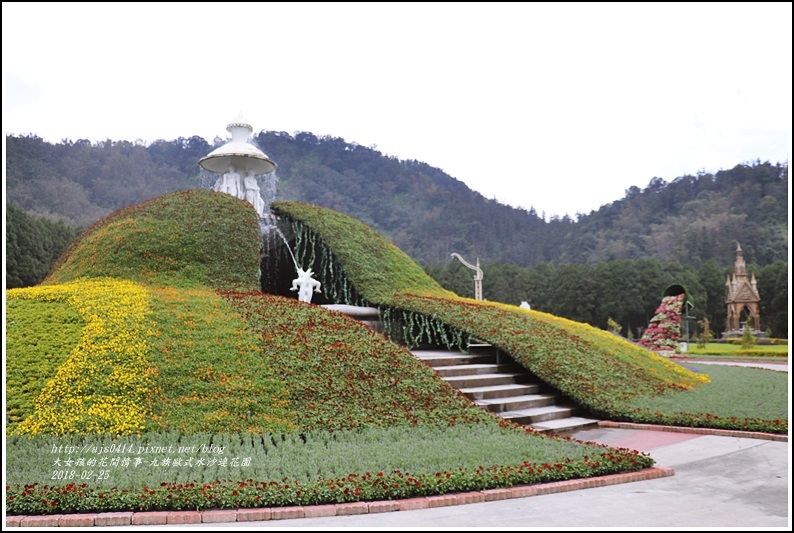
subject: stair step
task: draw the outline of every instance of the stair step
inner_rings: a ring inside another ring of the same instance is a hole
[[[414,349],[410,351],[413,355],[421,359],[428,358],[436,357],[453,356],[466,356],[462,352],[450,350],[418,349]]]
[[[379,321],[360,320],[361,323],[367,326],[376,331],[381,332],[383,331],[382,323]]]
[[[503,374],[487,374],[464,376],[459,376],[441,377],[455,388],[459,389],[473,387],[481,387],[497,385],[503,385],[519,383],[525,383],[529,382],[533,379],[531,375],[519,373],[507,373]]]
[[[353,318],[361,320],[379,320],[379,310],[374,307],[357,306],[341,304],[323,304],[322,307],[326,308],[326,309],[339,312]]]
[[[566,406],[554,405],[521,409],[499,413],[501,417],[515,422],[520,424],[534,426],[538,423],[556,419],[571,417],[575,408]]]
[[[548,388],[529,372],[512,362],[501,364],[497,349],[490,344],[477,342],[468,345],[469,354],[448,350],[439,350],[428,347],[411,350],[414,356],[430,365],[440,377],[482,408],[492,412],[505,419],[531,427],[537,431],[555,434],[563,434],[598,426],[598,420],[574,416],[576,406],[556,405],[562,397],[552,392],[546,392]]]
[[[433,366],[434,370],[442,377],[463,376],[470,376],[488,374],[521,374],[520,370],[513,365],[481,364],[459,364],[461,365],[441,366]]]
[[[445,351],[436,351],[423,350],[412,352],[414,356],[427,363],[433,368],[446,366],[476,364],[486,364],[495,362],[495,357],[492,355],[481,354],[477,355],[463,354],[459,352]]]
[[[478,343],[468,343],[467,348],[470,353],[475,352],[481,353],[484,352],[493,353],[495,350],[492,344],[486,343]]]
[[[542,385],[538,383],[528,383],[518,384],[513,383],[501,385],[472,387],[458,389],[462,393],[473,400],[483,400],[501,398],[525,394],[530,394],[538,392],[542,389]]]
[[[556,434],[562,434],[592,428],[598,426],[599,420],[580,417],[570,417],[566,418],[554,419],[537,423],[532,425],[533,429],[538,431]]]
[[[492,412],[501,413],[537,407],[549,406],[554,404],[559,397],[555,394],[547,394],[533,394],[481,400],[475,400],[476,404]]]

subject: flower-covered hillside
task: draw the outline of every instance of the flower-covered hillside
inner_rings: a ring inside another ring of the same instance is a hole
[[[459,297],[443,289],[402,252],[359,221],[338,212],[304,203],[278,202],[273,207],[290,233],[295,236],[296,257],[305,264],[324,265],[314,270],[320,274],[334,272],[334,276],[321,277],[324,286],[343,283],[353,285],[362,302],[379,307],[386,322],[396,321],[402,329],[392,334],[410,346],[430,341],[451,346],[464,344],[470,338],[481,339],[501,348],[533,373],[582,405],[608,418],[661,423],[672,418],[666,414],[631,408],[632,399],[652,396],[671,391],[692,389],[710,381],[706,375],[693,372],[630,342],[587,325],[518,307]],[[691,416],[693,425],[736,427],[735,421],[727,422],[712,416],[705,417]],[[740,427],[769,427],[765,422],[739,422]],[[771,425],[779,429],[784,427],[777,423]]]
[[[354,320],[287,298],[265,297],[258,289],[259,234],[256,216],[247,202],[212,191],[190,191],[161,197],[117,212],[85,231],[65,253],[40,288],[7,291],[7,312],[8,353],[13,362],[7,369],[10,431],[59,434],[102,433],[118,434],[168,430],[186,432],[289,431],[333,422],[338,428],[381,424],[448,424],[460,421],[491,423],[401,347],[382,338]],[[460,298],[438,286],[417,264],[366,225],[340,213],[306,204],[280,203],[274,206],[301,266],[314,268],[328,293],[341,286],[356,288],[335,291],[339,295],[356,295],[360,301],[335,300],[339,303],[366,303],[378,306],[393,336],[409,346],[429,342],[461,347],[472,337],[484,339],[508,352],[521,364],[577,402],[606,417],[651,422],[667,420],[662,414],[631,408],[632,400],[669,391],[692,389],[709,380],[704,374],[691,372],[647,350],[588,326],[512,306]],[[18,313],[46,313],[48,303],[59,308],[57,316],[83,324],[80,334],[69,333],[57,354],[45,349],[51,342],[30,341],[16,331],[24,322]],[[120,297],[132,290],[145,305],[140,313],[125,312]],[[696,418],[696,424],[720,425],[723,421],[712,416]],[[281,331],[275,338],[266,332]]]
[[[447,426],[460,423],[496,426],[500,420],[472,404],[402,348],[350,317],[287,298],[258,292],[259,230],[256,215],[248,203],[213,191],[190,191],[163,196],[119,211],[88,229],[72,244],[41,286],[7,291],[7,387],[9,399],[9,433],[29,435],[120,435],[167,431],[184,433],[279,432],[385,426]],[[58,344],[48,335],[53,330],[64,332]]]
[[[541,434],[501,420],[475,406],[402,347],[350,317],[320,307],[258,290],[259,234],[251,205],[223,193],[191,191],[167,195],[120,211],[85,231],[63,256],[42,286],[6,291],[6,388],[8,412],[6,509],[12,516],[109,511],[187,510],[308,505],[413,497],[539,483],[641,470],[654,464],[647,454]],[[583,403],[628,417],[623,399],[698,385],[697,375],[669,365],[664,359],[581,325],[508,306],[462,299],[440,288],[410,259],[364,225],[338,213],[309,206],[281,204],[282,221],[303,267],[315,267],[329,293],[377,304],[390,324],[404,323],[401,336],[411,344],[431,337],[445,344],[459,344],[475,334],[502,346],[521,362]]]

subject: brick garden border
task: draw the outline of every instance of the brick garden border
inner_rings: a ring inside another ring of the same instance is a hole
[[[354,502],[323,505],[244,509],[193,511],[121,512],[6,517],[6,527],[79,527],[102,526],[156,525],[242,522],[368,514],[411,510],[477,503],[558,493],[672,476],[675,472],[670,468],[649,468],[641,471],[533,485],[528,485],[405,499],[368,502]]]
[[[683,433],[729,437],[734,437],[758,439],[784,442],[788,442],[788,435],[759,432],[755,432],[736,430],[730,430],[675,426],[668,426],[623,422],[603,421],[599,421],[598,426],[603,428],[626,429],[644,430]]]
[[[524,485],[462,493],[452,493],[443,495],[371,502],[355,502],[309,506],[193,511],[119,512],[26,516],[6,516],[6,527],[80,527],[103,526],[155,525],[244,522],[352,515],[413,510],[536,496],[674,476],[674,469],[654,467],[640,471],[533,485]],[[760,439],[778,441],[788,441],[788,436],[767,433],[657,425],[622,422],[600,421],[599,427],[673,432]]]

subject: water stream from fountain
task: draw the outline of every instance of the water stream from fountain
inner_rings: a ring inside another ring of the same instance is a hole
[[[259,221],[260,225],[260,233],[263,240],[262,244],[263,256],[271,247],[270,237],[271,233],[275,233],[280,237],[289,253],[297,272],[301,270],[296,259],[290,247],[287,239],[278,226],[272,223],[270,219],[275,218],[273,215],[267,215],[264,217],[260,217]]]

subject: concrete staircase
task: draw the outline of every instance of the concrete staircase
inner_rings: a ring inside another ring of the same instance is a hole
[[[598,420],[577,415],[578,407],[564,400],[561,395],[544,384],[536,377],[490,344],[469,344],[469,353],[431,348],[412,349],[414,356],[427,363],[446,381],[482,408],[495,413],[499,416],[542,432],[561,434],[598,426]],[[378,331],[382,331],[377,308],[330,304],[323,307],[346,314]]]
[[[469,345],[469,354],[453,351],[426,348],[412,350],[413,354],[433,368],[441,378],[460,391],[479,406],[516,423],[529,426],[538,431],[561,434],[597,426],[598,420],[577,415],[578,407],[565,401],[560,394],[553,391],[528,371],[516,364],[508,357],[489,344]]]

